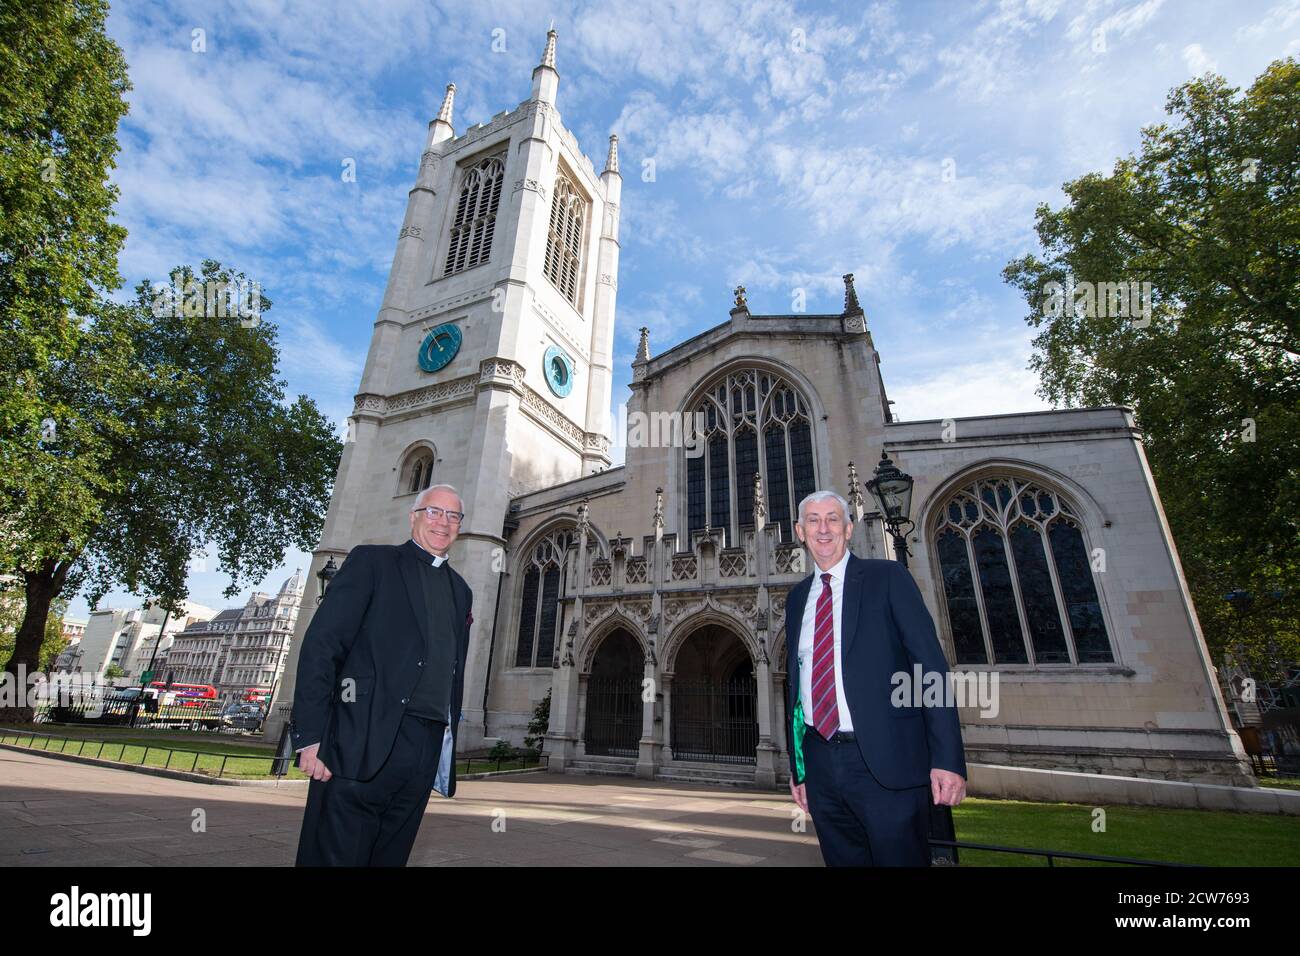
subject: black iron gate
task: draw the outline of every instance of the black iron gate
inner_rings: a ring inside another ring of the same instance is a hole
[[[642,681],[637,677],[626,678],[593,678],[588,681],[585,738],[586,754],[595,755],[638,757],[643,718]]]
[[[674,680],[671,691],[671,722],[672,750],[674,759],[729,763],[755,764],[758,739],[756,716],[757,689],[755,679],[749,677],[726,682]]]

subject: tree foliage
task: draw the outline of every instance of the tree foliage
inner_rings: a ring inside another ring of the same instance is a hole
[[[1289,59],[1273,62],[1244,94],[1209,73],[1172,91],[1165,107],[1172,120],[1142,130],[1140,154],[1119,159],[1110,175],[1088,174],[1063,185],[1069,203],[1059,210],[1040,205],[1035,224],[1043,252],[1010,262],[1002,275],[1024,293],[1030,308],[1026,321],[1037,330],[1031,365],[1039,373],[1043,398],[1062,405],[1123,405],[1135,409],[1151,465],[1208,640],[1217,657],[1232,646],[1263,676],[1298,658],[1300,564],[1300,311],[1300,65]],[[1151,283],[1151,315],[1119,315],[1099,298],[1093,309],[1063,308],[1053,289],[1084,289],[1084,283]],[[1235,590],[1252,596],[1232,607],[1224,597]]]
[[[25,607],[4,669],[38,669],[52,604],[84,589],[91,604],[117,585],[173,608],[187,596],[186,575],[191,556],[213,544],[231,581],[228,595],[261,578],[281,561],[287,544],[310,550],[318,535],[341,448],[330,424],[306,396],[288,401],[277,372],[276,330],[261,318],[271,303],[256,291],[257,316],[223,315],[209,295],[185,296],[182,309],[157,310],[155,290],[146,282],[137,287],[135,301],[114,303],[108,295],[121,284],[116,259],[126,232],[109,220],[118,193],[109,181],[128,84],[122,51],[104,33],[107,4],[99,0],[37,0],[0,4],[0,335],[0,574]],[[198,270],[181,266],[170,276],[174,287],[237,285],[247,277],[212,260]]]

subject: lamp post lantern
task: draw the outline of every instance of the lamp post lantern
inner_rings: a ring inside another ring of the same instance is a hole
[[[319,582],[318,594],[316,600],[318,604],[322,602],[330,583],[337,572],[337,567],[332,556],[330,556],[325,566],[318,571],[317,575]]]
[[[914,479],[897,468],[882,450],[881,460],[877,465],[872,479],[867,482],[867,488],[879,504],[882,517],[893,540],[896,557],[907,568],[908,553],[905,535],[916,526],[909,518]]]

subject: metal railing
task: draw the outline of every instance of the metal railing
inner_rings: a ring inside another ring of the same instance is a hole
[[[540,767],[544,763],[549,765],[548,755],[534,751],[516,749],[514,755],[493,757],[489,753],[469,754],[462,755],[465,763],[465,769],[457,772],[462,774],[479,773],[486,772],[482,770],[475,771],[471,770],[472,763],[495,763],[496,772],[500,772],[502,763],[518,761],[522,763],[521,769],[528,769],[529,763],[534,763]],[[457,762],[458,766],[462,757],[458,756]]]
[[[755,764],[758,735],[756,715],[756,681],[750,677],[724,682],[701,680],[674,680],[671,692],[671,734],[674,759],[734,764]]]
[[[1104,863],[1118,865],[1162,867],[1189,867],[1195,865],[1180,863],[1079,853],[1066,851],[1011,847],[1006,846],[958,841],[941,840],[931,838],[929,842],[931,848],[940,847],[954,848],[964,850],[977,850],[1043,857],[1047,859],[1047,867],[1054,867],[1057,859]]]
[[[150,752],[167,753],[167,758],[161,768],[210,775],[211,771],[197,768],[199,757],[220,758],[221,762],[215,774],[218,778],[223,777],[229,760],[271,761],[271,769],[267,776],[284,777],[288,767],[283,765],[283,772],[277,772],[277,756],[273,754],[266,755],[199,751],[153,744],[143,744],[126,741],[115,741],[61,737],[57,735],[23,731],[16,731],[0,728],[0,742],[45,752],[82,756],[135,766],[145,766]],[[193,755],[191,767],[187,769],[180,765],[172,768],[172,759],[175,754]],[[139,761],[124,759],[127,748],[142,748]],[[117,759],[102,756],[106,746],[119,749]],[[96,744],[99,748],[92,754],[86,754],[86,746]],[[75,752],[68,750],[68,744],[79,744]],[[62,744],[57,751],[51,749],[54,742]],[[44,746],[38,747],[37,740],[44,741]],[[29,743],[22,743],[25,738]]]

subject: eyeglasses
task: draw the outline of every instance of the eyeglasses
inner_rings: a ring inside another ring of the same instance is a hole
[[[413,514],[423,512],[428,521],[436,521],[446,516],[450,523],[458,526],[464,518],[464,513],[442,509],[437,507],[427,506],[427,507],[411,509]]]

